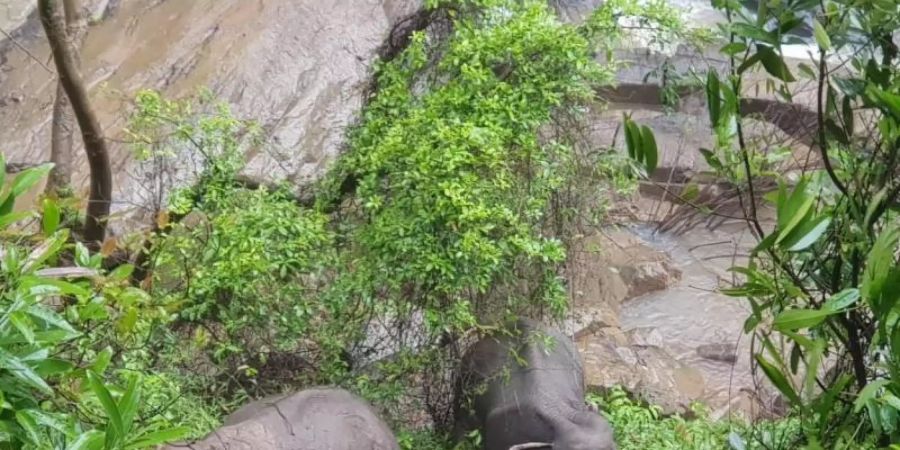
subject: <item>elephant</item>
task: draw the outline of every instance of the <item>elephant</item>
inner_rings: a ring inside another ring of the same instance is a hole
[[[453,437],[460,442],[473,430],[480,430],[484,450],[513,450],[536,449],[569,450],[616,450],[611,425],[596,409],[586,404],[583,366],[573,342],[558,331],[528,319],[520,319],[510,326],[511,333],[479,340],[463,356],[455,392]]]
[[[376,414],[369,404],[345,390],[318,386],[292,394],[273,396],[249,403],[227,417],[223,426],[198,442],[187,444],[173,444],[164,448],[170,450],[187,448],[201,450],[371,450],[399,450],[398,442],[390,429]]]

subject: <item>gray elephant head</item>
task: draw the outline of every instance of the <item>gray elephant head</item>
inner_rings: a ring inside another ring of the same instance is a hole
[[[570,420],[555,424],[556,430],[553,442],[532,442],[510,446],[510,450],[616,450],[611,426],[602,416],[595,412],[588,410],[577,412]]]

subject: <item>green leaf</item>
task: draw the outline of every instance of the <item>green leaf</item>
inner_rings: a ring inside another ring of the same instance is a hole
[[[109,346],[98,353],[96,358],[94,362],[91,366],[92,371],[98,374],[103,374],[107,368],[111,360],[112,354],[112,350]]]
[[[739,66],[737,70],[738,74],[742,74],[751,68],[761,60],[761,56],[758,51],[749,57]]]
[[[717,75],[714,71],[710,70],[707,77],[706,90],[709,114],[711,125],[714,129],[719,124],[721,112],[721,86]]]
[[[12,193],[7,193],[4,197],[0,197],[0,214],[0,218],[11,213],[15,203],[16,196],[12,195]]]
[[[80,299],[89,299],[94,295],[91,291],[77,284],[58,279],[46,278],[36,275],[42,271],[38,270],[34,275],[23,276],[20,280],[20,286],[35,295],[44,295],[50,293],[59,293],[76,297]]]
[[[2,190],[5,185],[6,167],[6,162],[4,153],[0,150],[0,190]]]
[[[13,325],[22,335],[29,344],[35,344],[34,325],[22,311],[14,311],[9,316],[9,320]]]
[[[805,350],[811,349],[815,345],[813,341],[809,338],[805,336],[792,331],[784,330],[780,332],[798,344]]]
[[[823,357],[825,345],[824,341],[820,340],[816,340],[812,346],[806,351],[806,373],[804,379],[804,391],[808,395],[812,395],[817,384],[818,371]]]
[[[629,156],[637,162],[643,162],[642,147],[642,138],[640,130],[636,124],[632,120],[628,119],[625,123],[626,141],[627,147],[628,145]]]
[[[874,86],[870,85],[867,88],[866,92],[870,98],[893,116],[895,120],[900,120],[900,95],[892,94]]]
[[[774,246],[779,234],[773,233],[767,236],[754,248],[753,253],[757,254],[762,252],[768,250]]]
[[[68,336],[73,337],[80,335],[80,333],[71,326],[62,316],[42,305],[32,305],[25,310],[28,314],[44,322],[48,325],[55,327],[66,332]]]
[[[900,399],[894,395],[890,393],[886,393],[882,398],[882,400],[896,410],[900,412]]]
[[[843,123],[845,129],[848,136],[852,137],[855,131],[854,130],[855,126],[854,121],[854,112],[852,106],[852,100],[850,95],[845,95],[842,100],[842,108],[841,108]]]
[[[767,360],[761,354],[756,354],[755,358],[760,367],[769,379],[782,394],[790,400],[792,404],[796,405],[801,403],[799,396],[779,369]]]
[[[119,402],[118,407],[121,414],[124,432],[126,435],[131,432],[135,416],[137,412],[141,394],[139,385],[140,377],[132,374],[125,392]]]
[[[13,182],[10,191],[14,197],[18,197],[31,188],[42,178],[47,175],[54,165],[51,162],[43,165],[25,170],[18,175]]]
[[[773,45],[777,45],[777,40],[774,34],[767,31],[761,27],[751,25],[744,23],[732,23],[731,26],[732,32],[740,36]]]
[[[873,307],[877,311],[888,311],[900,295],[895,288],[900,278],[900,272],[894,263],[894,252],[900,240],[900,222],[895,222],[884,228],[874,243],[869,253],[863,275],[861,287],[861,294]]]
[[[803,203],[799,205],[797,209],[789,209],[784,212],[791,214],[790,218],[785,225],[784,228],[778,231],[778,236],[776,243],[780,243],[789,237],[795,228],[796,228],[809,218],[812,212],[812,208],[815,200],[813,197],[805,197]]]
[[[53,391],[50,387],[33,369],[26,365],[16,357],[2,348],[0,348],[0,368],[6,369],[13,376],[24,382],[30,386],[37,389],[44,394],[51,395]]]
[[[54,200],[48,198],[43,200],[43,207],[42,230],[44,235],[48,236],[53,234],[58,228],[60,221],[60,210],[57,204]]]
[[[733,42],[723,46],[719,51],[724,54],[729,56],[733,56],[738,54],[747,50],[747,46],[743,43],[739,42]]]
[[[831,49],[831,42],[829,37],[826,31],[822,25],[817,19],[813,18],[813,28],[815,39],[818,45],[822,50],[827,51]]]
[[[849,288],[832,295],[821,308],[836,312],[841,311],[851,306],[857,302],[860,297],[860,291],[855,288]]]
[[[865,406],[867,402],[874,399],[875,394],[882,388],[890,383],[890,380],[884,379],[878,379],[870,382],[860,391],[854,403],[854,410],[857,414]]]
[[[806,221],[796,228],[786,237],[782,243],[782,247],[786,247],[788,251],[794,252],[803,251],[819,240],[826,231],[831,223],[831,217],[827,215],[823,215],[813,220]]]
[[[708,149],[702,148],[701,147],[700,151],[711,168],[718,170],[720,170],[724,167],[717,155],[712,151]]]
[[[35,364],[34,369],[37,373],[43,377],[47,377],[61,374],[69,372],[75,367],[73,363],[65,360],[49,358],[38,362]]]
[[[134,442],[126,446],[126,450],[141,449],[169,443],[173,442],[182,438],[190,432],[190,429],[186,427],[175,427],[150,433],[143,436]]]
[[[874,215],[879,208],[881,204],[885,201],[888,191],[889,186],[885,186],[885,187],[875,194],[869,202],[865,216],[864,221],[864,226],[867,228],[872,224]]]
[[[10,213],[0,213],[0,229],[4,229],[8,226],[20,220],[27,218],[32,215],[32,211],[20,211],[22,212]]]
[[[773,324],[776,330],[787,330],[791,331],[806,328],[811,328],[816,326],[823,322],[827,317],[835,313],[835,311],[827,310],[799,309],[794,309],[781,312],[774,320]]]
[[[764,67],[769,74],[785,82],[792,82],[796,81],[781,56],[770,47],[766,46],[758,46],[758,52],[757,52]]]
[[[125,312],[125,313],[120,319],[117,325],[118,331],[123,334],[127,334],[133,331],[138,318],[138,313],[137,308],[133,307],[128,307]]]
[[[642,153],[644,164],[649,175],[656,169],[658,161],[658,150],[653,131],[648,126],[642,126],[641,131]]]
[[[131,264],[124,264],[119,266],[109,274],[109,278],[116,280],[121,281],[127,280],[135,270],[135,266]]]
[[[769,20],[768,10],[769,2],[767,1],[758,1],[757,20],[757,26],[762,29]]]
[[[38,448],[44,440],[41,437],[38,426],[33,417],[29,414],[27,410],[20,410],[15,413],[16,420],[26,432],[33,445]]]
[[[32,417],[35,422],[46,427],[52,428],[64,435],[68,434],[68,428],[64,422],[64,421],[52,415],[40,410],[32,409],[25,412]]]
[[[124,438],[124,428],[121,414],[116,403],[105,386],[103,380],[95,372],[88,370],[87,376],[90,386],[100,402],[109,420],[110,427],[107,431],[106,441],[107,447],[116,447],[119,442]]]
[[[808,178],[802,178],[794,188],[790,195],[788,196],[785,184],[779,183],[778,199],[777,206],[777,214],[778,228],[783,230],[788,227],[789,222],[794,218],[796,211],[802,207],[803,203],[807,201],[808,197],[806,190],[808,182]]]
[[[103,433],[97,430],[90,430],[80,435],[66,450],[103,450],[104,438]]]
[[[83,267],[90,267],[90,252],[85,245],[78,241],[75,246],[75,261],[78,266]]]
[[[807,181],[805,178],[800,180],[797,186],[789,197],[787,193],[787,185],[779,180],[779,185],[776,204],[777,226],[780,228],[784,228],[790,218],[789,214],[786,212],[789,207],[792,200],[805,192],[805,188]],[[798,207],[801,201],[797,201],[797,205]]]
[[[44,262],[51,257],[57,254],[69,238],[69,230],[63,229],[58,231],[52,236],[48,238],[31,252],[27,258],[23,268],[23,272],[28,273],[41,267]]]

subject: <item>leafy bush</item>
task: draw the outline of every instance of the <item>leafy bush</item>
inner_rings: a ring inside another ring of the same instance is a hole
[[[363,363],[387,355],[398,357],[379,365],[381,382],[403,384],[408,377],[424,376],[427,393],[409,393],[423,399],[437,425],[446,425],[453,371],[463,344],[458,338],[481,326],[516,314],[562,316],[569,304],[561,273],[568,240],[598,223],[594,216],[611,194],[633,185],[633,165],[612,149],[592,147],[580,132],[590,109],[602,107],[595,99],[595,88],[611,82],[613,66],[603,67],[593,59],[597,47],[589,29],[561,23],[543,1],[506,1],[436,2],[435,6],[451,10],[452,30],[447,36],[428,31],[412,35],[409,47],[377,68],[377,92],[365,109],[360,124],[351,131],[349,148],[323,182],[317,199],[322,209],[341,206],[333,216],[342,269],[325,296],[340,324],[359,333],[350,339],[351,356]],[[371,396],[385,402],[384,396],[371,391]]]
[[[813,1],[761,2],[757,18],[732,0],[714,1],[730,20],[722,27],[729,40],[721,51],[732,59],[728,76],[709,73],[707,85],[710,119],[717,132],[717,147],[703,152],[710,165],[739,188],[744,215],[759,241],[748,264],[734,269],[745,281],[727,293],[749,299],[753,312],[744,326],[759,342],[755,359],[762,372],[797,412],[802,433],[790,448],[857,448],[868,445],[886,446],[900,439],[900,372],[897,305],[900,298],[900,273],[897,269],[898,231],[898,154],[900,147],[900,106],[897,45],[894,36],[900,13],[897,2]],[[764,150],[745,140],[741,101],[749,74],[757,68],[765,72],[767,89],[784,103],[794,102],[799,80],[805,79],[817,88],[811,106],[791,105],[793,122],[780,125],[784,131],[798,130],[810,136],[812,155],[798,159],[815,162],[790,172],[771,170]],[[813,60],[815,67],[800,62],[794,70],[782,54],[784,45],[798,42],[791,33],[804,22],[803,17],[811,17],[818,51]],[[774,230],[767,230],[758,214],[765,201],[776,210]],[[766,184],[778,187],[774,192],[764,193]]]
[[[120,285],[128,275],[129,265],[105,275],[99,269],[100,255],[91,255],[81,243],[74,246],[74,268],[53,268],[53,264],[66,257],[70,248],[68,230],[60,228],[60,208],[51,200],[45,200],[38,234],[12,228],[14,223],[34,217],[33,211],[13,212],[16,199],[49,172],[49,165],[23,171],[0,194],[0,286],[0,445],[13,448],[81,448],[96,449],[147,448],[179,437],[188,432],[185,428],[171,428],[172,423],[147,409],[141,401],[143,373],[133,368],[135,357],[127,348],[138,334],[142,336],[157,315],[142,291]],[[0,173],[5,174],[5,162],[0,154]],[[0,174],[0,186],[6,182]]]
[[[799,421],[793,417],[772,422],[763,422],[753,425],[737,421],[714,421],[709,418],[704,407],[699,404],[693,405],[694,418],[687,419],[680,415],[664,416],[656,405],[645,405],[631,399],[626,392],[617,387],[604,394],[589,394],[587,400],[600,408],[613,427],[618,448],[622,450],[665,449],[679,450],[760,449],[788,448],[785,444],[790,444],[799,432]]]
[[[201,395],[227,411],[244,397],[317,382],[345,383],[386,408],[403,397],[421,400],[438,423],[447,420],[449,387],[461,344],[454,339],[485,322],[528,311],[561,315],[568,303],[559,271],[566,256],[565,242],[599,221],[596,215],[614,194],[634,188],[635,164],[612,149],[591,147],[578,131],[589,109],[601,107],[594,99],[594,88],[610,81],[612,70],[594,62],[596,29],[561,24],[543,1],[438,2],[430,6],[446,9],[454,25],[449,35],[418,33],[396,58],[377,67],[377,91],[350,135],[349,148],[319,187],[316,208],[308,210],[284,187],[250,186],[240,177],[245,152],[259,145],[257,125],[234,118],[226,107],[201,96],[199,103],[165,100],[152,91],[140,92],[129,131],[147,171],[155,210],[144,280],[150,295],[178,317],[173,326],[157,330],[151,342],[158,357],[153,363],[165,371],[174,366],[188,391]],[[613,26],[619,14],[598,15],[591,26]],[[628,2],[618,2],[628,15],[643,11]],[[191,161],[194,172],[179,170],[179,161]],[[411,381],[424,386],[421,392],[408,392]]]
[[[163,171],[185,160],[197,159],[194,173],[181,173],[164,202],[160,203],[155,230],[150,236],[152,249],[148,261],[150,293],[179,318],[170,328],[158,332],[153,341],[162,359],[156,362],[162,368],[177,368],[190,390],[228,409],[243,395],[273,392],[286,385],[316,382],[322,359],[337,361],[339,355],[326,352],[318,342],[317,323],[327,317],[318,292],[330,269],[331,235],[326,229],[325,215],[299,207],[287,189],[248,188],[238,179],[246,150],[257,143],[258,128],[252,123],[234,118],[226,106],[202,95],[194,105],[191,100],[169,101],[149,90],[139,94],[129,131],[136,142],[137,155],[154,169]],[[150,179],[168,179],[165,173],[150,173]]]

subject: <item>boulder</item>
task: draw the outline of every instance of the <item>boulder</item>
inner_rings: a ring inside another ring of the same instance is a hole
[[[155,0],[118,0],[106,18],[89,29],[82,51],[83,73],[102,124],[112,141],[111,160],[115,175],[114,211],[142,204],[142,190],[131,181],[132,158],[127,145],[116,142],[124,125],[128,102],[139,89],[154,88],[173,98],[192,94],[205,87],[232,105],[235,116],[259,121],[265,131],[266,149],[249,155],[249,172],[303,184],[321,175],[340,150],[347,126],[353,122],[367,95],[372,65],[394,24],[420,8],[420,0],[339,0],[328,2],[313,0]],[[57,76],[45,67],[50,51],[34,14],[22,25],[20,19],[32,2],[6,1],[0,5],[18,11],[9,26],[20,25],[16,40],[28,53],[7,41],[0,41],[0,124],[0,148],[10,162],[34,162],[48,160],[51,116]],[[86,163],[78,150],[75,181],[86,187]]]
[[[602,323],[606,326],[618,327],[621,303],[651,292],[666,289],[681,280],[681,272],[666,253],[652,248],[635,235],[624,230],[594,234],[579,241],[570,252],[568,268],[569,283],[573,309],[572,325],[568,330],[571,334],[593,323]]]
[[[550,0],[549,3],[554,8],[561,19],[569,23],[580,24],[597,8],[603,4],[603,0]]]
[[[189,447],[194,449],[269,450],[399,450],[398,443],[391,430],[376,414],[370,405],[347,391],[331,388],[314,388],[288,395],[279,395],[251,402],[227,417],[223,426],[201,441],[189,445],[175,444],[164,448],[167,450]]]
[[[702,398],[705,390],[705,381],[702,373],[697,369],[684,365],[660,346],[662,337],[653,329],[641,329],[625,332],[615,327],[595,327],[583,330],[575,336],[576,344],[584,360],[585,382],[588,388],[599,389],[620,386],[633,393],[643,400],[661,406],[664,413],[689,413],[691,403]]]

